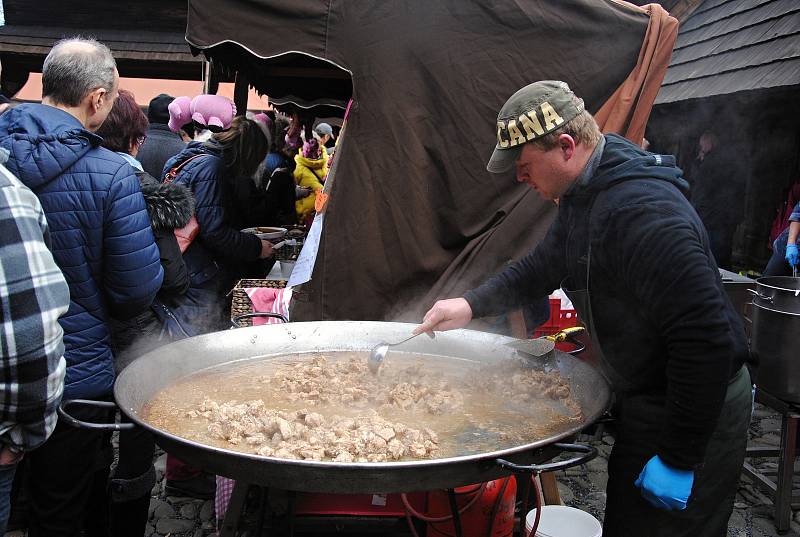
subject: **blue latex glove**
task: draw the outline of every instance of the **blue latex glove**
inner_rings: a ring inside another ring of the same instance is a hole
[[[638,478],[635,482],[635,486],[639,488],[644,499],[657,508],[667,510],[685,510],[692,489],[694,478],[694,472],[690,470],[681,470],[667,465],[656,455],[646,463]]]
[[[785,257],[786,261],[788,262],[790,266],[794,267],[798,265],[798,248],[797,244],[788,244],[786,248],[786,252]]]

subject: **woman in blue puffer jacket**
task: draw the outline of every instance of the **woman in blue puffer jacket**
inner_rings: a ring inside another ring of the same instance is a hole
[[[162,176],[173,170],[180,169],[173,182],[185,185],[192,191],[196,202],[196,216],[199,226],[199,233],[183,255],[189,274],[189,291],[171,305],[167,305],[185,335],[194,335],[222,329],[227,326],[225,300],[225,295],[235,282],[245,264],[273,255],[272,244],[252,234],[241,232],[231,225],[230,212],[232,193],[236,178],[251,176],[266,155],[268,147],[267,139],[254,121],[241,117],[235,117],[228,130],[216,133],[206,143],[192,142],[181,153],[166,162]]]

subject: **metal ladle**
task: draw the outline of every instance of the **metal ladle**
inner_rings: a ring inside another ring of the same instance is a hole
[[[394,343],[381,342],[371,350],[368,360],[368,367],[372,373],[377,373],[380,367],[383,362],[390,347],[398,346],[420,335],[422,333],[412,335],[398,342]],[[435,336],[433,332],[429,333],[425,332],[432,340]]]

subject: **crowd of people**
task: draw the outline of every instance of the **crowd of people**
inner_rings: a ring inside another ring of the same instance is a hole
[[[92,39],[72,38],[57,42],[43,62],[43,102],[3,108],[0,118],[0,285],[3,309],[2,426],[0,435],[0,536],[8,521],[14,479],[26,488],[28,536],[142,536],[155,477],[152,461],[156,443],[149,432],[136,428],[120,433],[117,462],[107,432],[74,428],[56,417],[61,399],[111,400],[115,376],[136,357],[170,341],[227,328],[227,293],[239,278],[265,276],[275,256],[272,243],[242,229],[310,222],[334,156],[334,130],[329,124],[273,111],[241,115],[229,99],[211,94],[188,97],[156,96],[144,114],[132,93],[121,88],[115,61],[108,47]],[[729,264],[733,230],[741,214],[741,184],[730,202],[720,201],[712,175],[726,169],[713,134],[703,134],[692,191],[671,159],[650,153],[615,135],[602,135],[581,101],[564,83],[545,81],[521,89],[499,113],[497,146],[488,171],[501,172],[516,166],[518,179],[559,204],[559,215],[543,243],[527,257],[463,297],[437,303],[426,316],[420,332],[463,326],[471,319],[542,300],[568,276],[581,316],[591,324],[605,372],[617,389],[624,433],[612,453],[606,523],[610,536],[659,520],[663,531],[687,535],[706,527],[723,528],[730,511],[752,402],[746,343],[737,317],[725,295],[715,268]],[[200,497],[213,496],[214,478],[172,457],[167,462],[167,491]],[[776,243],[775,271],[798,266],[799,203]],[[107,406],[74,408],[73,417],[93,423],[116,419]],[[513,122],[539,114],[549,130],[524,136]],[[622,317],[634,336],[613,332]],[[591,307],[588,301],[590,262],[593,274]],[[676,265],[691,274],[675,277]]]
[[[116,465],[108,432],[74,428],[56,416],[61,399],[111,400],[115,376],[136,357],[170,341],[228,327],[226,294],[240,277],[265,277],[275,258],[272,243],[242,229],[260,226],[299,225],[313,216],[315,194],[323,188],[333,144],[333,129],[328,123],[311,124],[307,118],[288,117],[273,110],[258,114],[237,115],[233,101],[219,95],[174,98],[163,93],[152,100],[145,115],[132,93],[119,87],[119,73],[109,48],[93,39],[69,38],[56,43],[43,63],[41,103],[4,107],[0,120],[0,209],[3,304],[3,401],[0,461],[0,536],[9,518],[12,483],[25,490],[25,525],[30,536],[143,536],[154,480],[154,436],[139,427],[120,433]],[[199,497],[213,495],[213,477],[174,458],[168,461],[166,490]],[[83,405],[70,410],[75,418],[92,422],[115,420],[113,409]]]

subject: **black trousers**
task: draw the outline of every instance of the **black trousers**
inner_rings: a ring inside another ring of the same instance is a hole
[[[653,507],[642,498],[639,489],[633,485],[645,463],[655,454],[656,444],[664,414],[664,396],[639,395],[621,399],[617,426],[618,435],[609,460],[609,478],[607,486],[607,500],[603,530],[603,537],[724,537],[727,533],[728,520],[731,514],[743,463],[752,408],[752,387],[748,371],[743,367],[730,383],[719,420],[708,446],[704,466],[695,472],[695,480],[687,508],[682,511],[665,511]]]
[[[110,480],[109,535],[113,537],[140,537],[144,534],[149,512],[150,493],[155,482],[155,472],[153,466],[155,443],[154,436],[145,429],[137,427],[131,430],[121,431],[119,437],[119,454],[118,463]],[[121,422],[130,423],[129,419],[123,414]]]
[[[109,495],[107,533],[114,537],[140,537],[144,534],[149,512],[150,493],[155,483],[155,472],[153,466],[155,443],[153,435],[143,428],[136,427],[132,429],[120,431],[117,465],[108,483]],[[122,321],[111,319],[112,348],[115,356],[115,367],[119,373],[136,358],[169,342],[162,334],[162,324],[152,310],[148,309],[130,319]],[[121,423],[132,423],[125,414],[121,413]]]
[[[88,510],[94,510],[93,504],[97,501],[97,494],[102,494],[113,454],[109,441],[110,437],[106,432],[74,428],[60,419],[54,432],[43,445],[27,454],[28,464],[26,477],[29,494],[28,537],[76,537],[81,534]],[[110,414],[107,409],[77,407],[70,410],[73,416],[81,420],[99,422],[109,422]],[[102,518],[104,513],[95,513]]]

